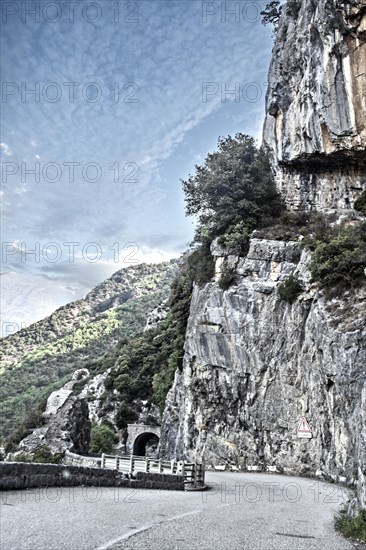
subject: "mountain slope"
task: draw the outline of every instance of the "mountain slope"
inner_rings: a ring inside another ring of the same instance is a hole
[[[119,340],[139,334],[145,326],[147,313],[168,297],[171,282],[176,271],[177,261],[151,265],[143,264],[118,271],[113,276],[94,288],[84,299],[73,302],[56,310],[52,315],[2,340],[2,349],[0,357],[0,398],[2,405],[1,436],[7,437],[31,415],[34,407],[42,407],[45,399],[53,390],[61,387],[69,380],[76,369],[87,367],[92,375],[107,369],[110,365],[104,356],[113,349]]]

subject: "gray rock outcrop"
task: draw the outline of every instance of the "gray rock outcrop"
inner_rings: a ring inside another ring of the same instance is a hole
[[[89,374],[88,369],[80,369],[75,372],[71,381],[65,384],[62,388],[51,393],[47,401],[46,409],[42,416],[43,420],[42,426],[33,430],[31,434],[24,438],[19,444],[17,453],[13,454],[16,456],[20,453],[32,454],[36,453],[41,448],[46,448],[53,454],[63,454],[66,450],[73,451],[77,453],[86,453],[89,449],[91,424],[89,417],[89,410],[88,403],[86,399],[77,395],[73,389],[76,382]]]
[[[277,185],[290,209],[313,209],[328,211],[352,208],[355,200],[366,185],[366,0],[302,0],[292,1],[280,20],[269,73],[269,84],[266,101],[266,116],[263,136],[265,144],[271,154]]]
[[[341,299],[325,300],[323,294],[310,282],[307,268],[309,253],[300,249],[299,243],[253,239],[247,258],[216,256],[216,280],[219,276],[222,264],[229,259],[236,267],[236,283],[227,291],[222,291],[216,281],[194,290],[186,336],[183,371],[176,373],[174,384],[167,398],[163,421],[160,451],[163,456],[205,461],[209,465],[237,466],[247,470],[273,471],[316,475],[342,482],[358,484],[362,503],[366,504],[365,472],[366,440],[365,406],[366,384],[366,290],[350,291]],[[292,305],[280,299],[278,285],[292,272],[297,276],[305,289]],[[304,415],[312,427],[312,439],[300,439],[297,435],[298,422]],[[213,250],[216,254],[225,252],[214,245]]]

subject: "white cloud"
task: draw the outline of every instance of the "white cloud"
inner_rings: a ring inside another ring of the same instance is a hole
[[[12,152],[10,148],[6,143],[2,142],[1,144],[0,142],[0,147],[3,151],[4,155],[8,156],[12,156],[13,153]]]

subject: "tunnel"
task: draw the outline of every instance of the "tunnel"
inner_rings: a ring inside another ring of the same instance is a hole
[[[148,456],[155,457],[157,448],[159,442],[159,438],[156,434],[149,432],[144,432],[136,437],[133,446],[133,455],[138,456]]]

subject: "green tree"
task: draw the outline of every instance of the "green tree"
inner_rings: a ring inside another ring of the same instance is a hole
[[[118,443],[118,438],[115,433],[113,429],[109,426],[101,424],[100,426],[96,425],[93,426],[91,432],[91,436],[90,451],[101,454],[102,453],[110,453],[113,451],[115,443]]]
[[[218,236],[237,232],[239,226],[241,233],[246,229],[250,231],[279,215],[282,210],[282,205],[273,181],[270,167],[269,160],[263,149],[258,149],[254,139],[250,136],[239,133],[233,138],[229,136],[218,140],[218,150],[208,155],[203,165],[196,165],[195,175],[190,175],[187,180],[182,182],[185,195],[187,215],[193,215],[198,216],[198,225],[195,240],[202,243],[209,241]]]
[[[277,30],[279,19],[281,15],[282,9],[281,3],[279,0],[275,0],[267,3],[264,9],[260,14],[262,17],[262,24],[264,25],[273,24],[276,31]]]

